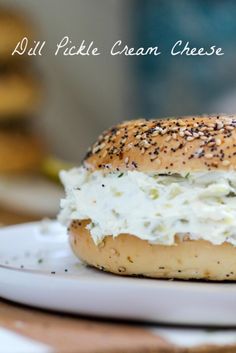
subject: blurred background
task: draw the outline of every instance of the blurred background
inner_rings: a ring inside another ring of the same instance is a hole
[[[236,51],[236,2],[232,0],[219,1],[205,0],[102,0],[98,1],[88,0],[2,0],[0,15],[0,60],[1,64],[0,87],[0,166],[2,189],[0,200],[5,209],[24,214],[27,220],[45,216],[54,216],[58,208],[58,200],[62,192],[55,178],[56,172],[61,165],[57,158],[63,161],[62,166],[66,167],[68,162],[79,164],[88,147],[104,129],[123,120],[140,117],[151,118],[155,117],[210,113],[234,113],[236,109],[236,67],[235,63]],[[54,56],[56,45],[65,35],[69,36],[76,46],[84,40],[89,44],[92,40],[103,54],[99,56]],[[191,46],[208,48],[212,45],[223,48],[224,56],[199,57],[177,56],[173,57],[169,54],[172,46],[179,39],[190,42]],[[109,52],[112,45],[119,39],[125,44],[135,48],[159,45],[162,54],[159,56],[111,56]],[[47,40],[43,56],[13,57],[10,54],[18,40],[25,36],[32,40]],[[6,222],[0,212],[0,222]],[[16,192],[19,197],[16,205]]]

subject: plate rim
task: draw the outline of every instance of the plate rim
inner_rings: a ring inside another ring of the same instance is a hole
[[[169,289],[174,287],[176,289],[192,290],[207,291],[211,292],[217,290],[217,291],[221,290],[222,292],[227,291],[231,292],[236,291],[236,282],[199,281],[187,280],[181,280],[161,279],[155,278],[141,277],[118,275],[112,273],[100,271],[99,269],[91,268],[101,274],[108,274],[110,277],[106,279],[113,283],[122,281],[127,282],[131,280],[135,286],[139,286],[141,282],[143,286],[150,286],[150,283],[152,288],[157,284],[159,288],[165,288]],[[5,271],[22,273],[26,274],[30,274],[54,277],[61,277],[76,280],[76,274],[65,273],[55,274],[46,272],[46,270],[42,270],[22,268],[7,265],[0,263],[0,270]],[[15,232],[19,230],[20,231],[25,228],[31,228],[35,229],[39,228],[44,220],[40,221],[37,221],[5,226],[0,228],[0,245],[1,243],[1,234],[6,230],[9,232],[11,229]],[[49,226],[53,227],[59,225],[63,230],[63,226],[55,219],[49,219]],[[84,277],[77,278],[80,282],[90,282],[92,278],[88,278]],[[92,279],[93,283],[95,282],[100,282],[101,278],[96,277]],[[82,263],[83,267],[88,265]]]

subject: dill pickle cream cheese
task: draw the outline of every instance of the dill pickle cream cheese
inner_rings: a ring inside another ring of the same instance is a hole
[[[141,275],[150,277],[165,278],[223,280],[236,280],[236,116],[203,116],[150,120],[143,119],[124,122],[104,132],[89,150],[80,167],[60,172],[60,177],[65,189],[65,197],[61,201],[60,221],[67,225],[70,244],[76,256],[86,263],[103,270],[123,275]]]
[[[66,190],[66,199],[61,201],[62,211],[60,217],[66,221],[90,219],[91,221],[87,226],[95,243],[98,244],[107,235],[117,236],[122,233],[132,234],[151,243],[170,245],[175,242],[175,235],[189,233],[190,239],[204,239],[216,244],[221,244],[226,241],[236,245],[236,173],[212,172],[181,175],[167,175],[149,174],[135,171],[119,172],[104,174],[100,171],[90,172],[82,167],[66,172],[61,172],[61,178]]]

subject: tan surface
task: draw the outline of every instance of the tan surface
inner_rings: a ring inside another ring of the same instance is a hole
[[[0,129],[0,172],[10,172],[30,170],[35,170],[39,169],[43,158],[43,147],[37,136],[31,133],[27,133],[19,131],[17,129],[5,131]]]
[[[23,214],[4,208],[1,205],[0,208],[0,226],[11,225],[29,222],[38,221],[42,219],[42,217],[38,216],[39,217],[27,214]]]
[[[16,45],[23,37],[28,37],[30,41],[32,37],[32,29],[29,23],[27,18],[18,10],[18,11],[11,8],[5,8],[1,7],[0,10],[0,62],[7,59],[11,59],[16,58],[11,56],[11,54]]]
[[[102,169],[108,172],[116,170],[136,170],[148,172],[169,173],[187,173],[193,171],[204,171],[220,169],[223,170],[234,169],[236,166],[236,116],[229,117],[225,116],[199,117],[184,117],[180,119],[156,120],[137,120],[125,122],[112,128],[99,137],[97,142],[93,145],[91,150],[87,155],[85,160],[86,164],[94,169]]]
[[[57,352],[99,353],[128,352],[133,353],[156,352],[178,352],[173,347],[162,339],[141,328],[133,327],[129,325],[100,322],[98,321],[71,317],[66,315],[52,314],[17,306],[3,301],[0,304],[0,326],[9,329],[55,348]]]
[[[172,344],[148,331],[151,327],[145,329],[140,326],[130,324],[101,321],[94,319],[88,319],[53,313],[45,312],[11,303],[4,300],[0,300],[0,326],[53,348],[55,353],[140,353],[236,353],[236,345],[219,346],[211,345],[207,345],[190,348],[185,348],[177,347]],[[186,328],[186,335],[189,333]]]
[[[158,245],[151,244],[132,235],[123,234],[114,238],[110,236],[104,238],[103,242],[96,246],[91,236],[89,231],[85,228],[88,221],[72,221],[69,232],[72,249],[76,255],[87,263],[98,268],[121,275],[142,275],[150,277],[188,279],[227,280],[236,280],[236,247],[230,244],[214,245],[209,242],[202,240],[188,240],[180,241],[176,237],[176,245],[172,246]]]
[[[0,74],[0,120],[10,119],[21,119],[27,117],[29,117],[37,111],[40,99],[41,94],[40,90],[40,86],[37,80],[30,74],[11,71],[7,71],[6,73]]]

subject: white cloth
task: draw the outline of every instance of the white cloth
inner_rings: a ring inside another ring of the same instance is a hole
[[[150,331],[172,343],[178,346],[189,347],[194,347],[200,345],[225,345],[236,344],[236,330],[209,330],[205,329],[205,330],[201,329],[165,328],[154,328],[150,330]]]
[[[0,328],[0,353],[49,353],[53,352],[51,348],[41,343],[35,341],[26,337],[22,336],[4,328]]]

